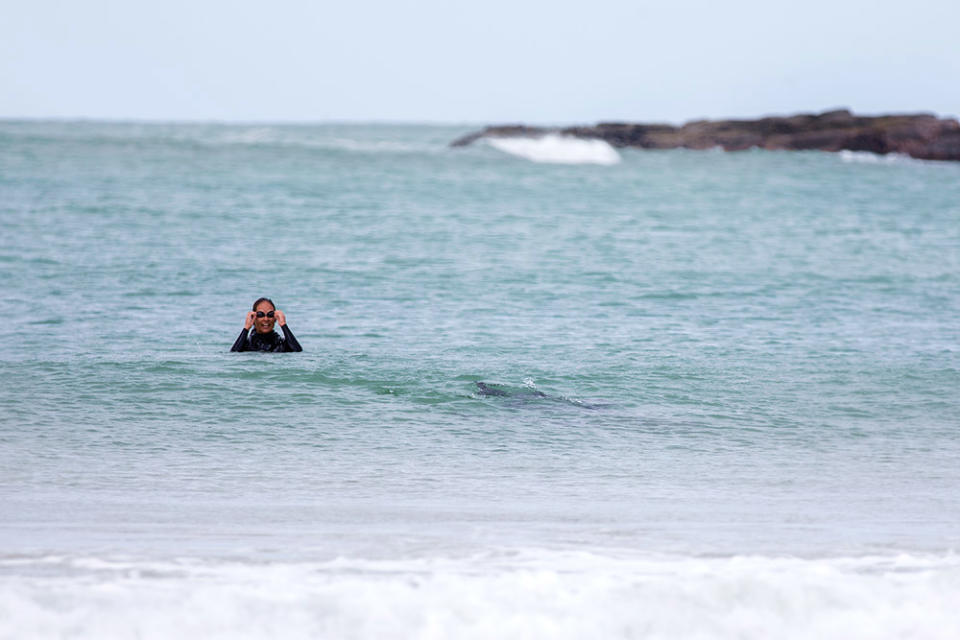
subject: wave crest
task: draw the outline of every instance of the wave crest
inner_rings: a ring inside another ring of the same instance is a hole
[[[897,153],[892,153],[884,155],[866,151],[840,150],[839,155],[841,160],[846,163],[881,164],[893,164],[912,160],[909,156]]]
[[[490,138],[486,139],[487,144],[503,152],[538,163],[615,165],[621,161],[620,154],[607,142],[597,139],[583,139],[555,134],[550,134],[540,137],[518,137]]]
[[[837,639],[957,638],[960,622],[956,614],[960,584],[956,555],[804,559],[751,556],[720,558],[692,557],[636,557],[577,552],[520,549],[461,558],[439,556],[389,560],[336,559],[324,562],[149,561],[57,557],[0,559],[0,638],[70,637],[167,639],[352,638],[567,639],[648,637],[652,638]]]

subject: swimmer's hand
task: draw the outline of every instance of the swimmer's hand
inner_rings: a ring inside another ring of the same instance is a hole
[[[275,318],[277,322],[281,327],[286,325],[285,313],[278,309],[275,312]]]
[[[248,311],[246,315],[244,327],[248,331],[252,326],[253,328],[254,321],[256,317],[256,311]]]

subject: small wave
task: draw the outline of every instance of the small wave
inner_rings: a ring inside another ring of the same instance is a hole
[[[912,556],[822,559],[809,560],[752,556],[725,558],[671,557],[636,557],[574,551],[518,550],[509,554],[374,560],[344,558],[323,562],[151,561],[56,557],[0,559],[0,637],[190,638],[429,638],[654,638],[835,639],[956,638],[960,628],[956,611],[960,580],[955,556]]]
[[[506,153],[539,163],[615,165],[621,161],[620,154],[607,142],[596,139],[584,139],[554,134],[549,134],[541,137],[490,138],[486,139],[487,144]]]
[[[273,128],[265,127],[254,127],[256,128],[234,129],[224,131],[220,137],[213,141],[227,144],[246,144],[253,145],[274,143],[278,140],[278,136]]]
[[[287,131],[282,128],[263,128],[229,130],[218,136],[211,137],[207,142],[214,144],[291,147],[331,151],[344,151],[362,153],[429,153],[444,150],[442,146],[381,139],[366,140],[340,136],[317,135],[312,132]]]
[[[840,150],[839,155],[842,162],[849,163],[880,164],[892,164],[907,161],[913,161],[910,157],[903,154],[894,153],[883,155],[865,151]]]
[[[331,148],[337,148],[350,151],[365,152],[419,153],[430,152],[434,152],[444,149],[435,145],[417,144],[395,141],[386,140],[372,141],[363,141],[346,138],[337,138],[325,143]]]

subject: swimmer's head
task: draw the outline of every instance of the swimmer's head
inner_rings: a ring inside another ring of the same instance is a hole
[[[273,302],[269,298],[261,297],[254,302],[253,307],[253,311],[258,312],[254,322],[254,327],[258,333],[269,333],[273,331],[276,320],[275,321],[274,312],[276,308]]]

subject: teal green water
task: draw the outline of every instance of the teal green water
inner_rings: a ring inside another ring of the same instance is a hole
[[[615,166],[541,164],[485,147],[447,148],[464,128],[413,126],[252,126],[7,122],[0,123],[0,263],[7,326],[0,434],[0,540],[7,552],[111,552],[385,557],[517,545],[580,549],[626,548],[697,553],[853,553],[879,549],[941,551],[956,548],[960,527],[960,166],[815,153],[624,152]],[[263,294],[275,299],[306,351],[287,355],[227,353],[253,300]],[[507,393],[481,394],[480,381]]]

